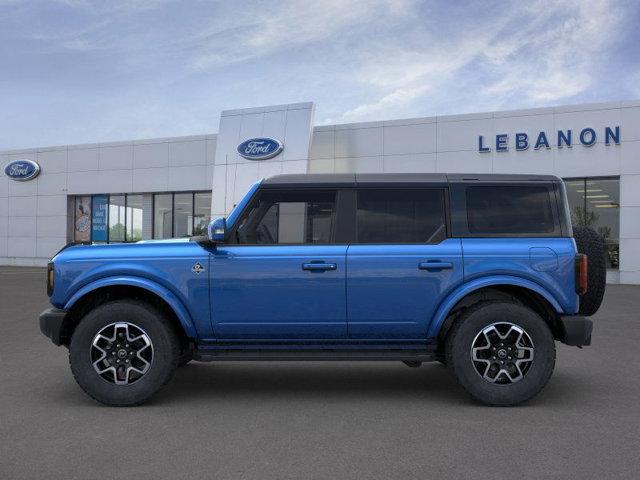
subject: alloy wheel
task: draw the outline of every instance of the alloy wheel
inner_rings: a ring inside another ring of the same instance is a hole
[[[136,325],[126,322],[117,322],[106,326],[97,333],[92,342],[90,354],[93,368],[104,380],[117,385],[127,385],[138,381],[150,370],[153,360],[153,345],[149,336],[143,329]]]
[[[504,385],[514,383],[522,380],[529,370],[532,364],[534,356],[534,345],[528,333],[522,328],[510,322],[499,322],[490,325],[481,330],[476,336],[471,346],[471,360],[477,373],[487,382]]]

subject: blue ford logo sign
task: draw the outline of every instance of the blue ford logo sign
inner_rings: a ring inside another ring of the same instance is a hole
[[[237,148],[238,153],[243,157],[252,160],[264,160],[277,156],[283,149],[283,144],[278,140],[270,138],[252,138],[241,143]]]
[[[20,181],[27,181],[37,177],[40,172],[40,166],[34,161],[26,159],[22,159],[13,161],[6,165],[4,171],[7,176],[13,180]]]

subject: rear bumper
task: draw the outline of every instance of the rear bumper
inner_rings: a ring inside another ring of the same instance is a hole
[[[564,344],[572,346],[586,346],[591,345],[591,340],[593,325],[591,320],[582,316],[561,316],[560,321],[563,333],[563,337],[559,340]]]
[[[50,339],[54,344],[58,346],[62,344],[62,327],[68,311],[55,308],[49,308],[42,312],[39,317],[40,329],[43,334]]]

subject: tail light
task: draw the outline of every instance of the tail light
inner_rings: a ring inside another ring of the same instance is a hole
[[[49,262],[47,265],[47,294],[49,297],[52,295],[54,286],[54,266],[53,262]]]
[[[588,288],[588,259],[587,255],[583,254],[577,254],[575,258],[575,283],[576,293],[582,295],[586,293]]]

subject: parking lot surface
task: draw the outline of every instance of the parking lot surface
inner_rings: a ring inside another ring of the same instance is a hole
[[[548,387],[530,403],[516,408],[487,408],[471,401],[440,364],[427,364],[413,370],[400,363],[343,362],[192,364],[179,370],[171,383],[142,408],[110,408],[99,405],[83,393],[75,383],[68,368],[67,349],[56,347],[39,332],[36,316],[48,306],[42,269],[0,267],[0,478],[93,479],[201,478],[222,479],[481,479],[574,478],[581,479],[640,478],[640,286],[608,286],[604,305],[594,319],[593,345],[582,350],[558,344],[557,367]]]

